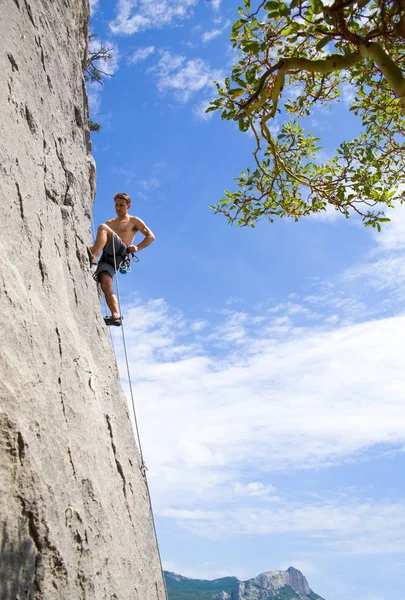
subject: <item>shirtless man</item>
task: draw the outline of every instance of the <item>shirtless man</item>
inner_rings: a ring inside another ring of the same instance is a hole
[[[113,290],[113,278],[116,271],[126,257],[148,246],[155,240],[155,236],[143,221],[137,217],[127,214],[132,202],[126,193],[117,193],[114,198],[117,217],[109,220],[98,227],[98,232],[94,245],[87,250],[90,266],[96,265],[99,255],[103,252],[94,275],[95,279],[99,281],[108,306],[112,314],[104,319],[107,325],[121,326],[122,317],[119,313],[118,302]],[[133,245],[134,237],[139,230],[146,237],[137,245]]]

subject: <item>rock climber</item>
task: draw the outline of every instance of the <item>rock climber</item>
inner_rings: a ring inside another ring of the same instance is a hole
[[[125,262],[129,264],[130,256],[148,246],[155,240],[155,236],[147,225],[139,218],[128,214],[132,201],[127,193],[118,193],[114,195],[115,209],[118,217],[106,221],[106,224],[101,224],[98,228],[96,239],[93,246],[87,248],[90,267],[97,266],[94,277],[100,284],[108,306],[112,315],[104,318],[106,325],[120,326],[122,322],[122,315],[120,315],[118,302],[113,290],[113,278],[117,269]],[[145,237],[138,245],[133,245],[134,237],[139,230]],[[103,252],[99,262],[97,264],[98,256]]]

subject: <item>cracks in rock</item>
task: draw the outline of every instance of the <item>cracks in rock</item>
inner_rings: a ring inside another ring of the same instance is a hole
[[[35,567],[35,578],[34,585],[40,593],[41,592],[40,581],[42,569],[39,568],[46,559],[50,564],[50,570],[55,579],[67,581],[68,575],[66,567],[64,563],[63,558],[58,550],[51,542],[49,538],[49,529],[44,519],[40,521],[35,504],[28,501],[21,495],[16,495],[22,507],[22,515],[27,524],[28,533],[32,541],[37,553]]]
[[[68,419],[67,419],[65,406],[63,398],[63,394],[64,393],[60,392],[60,396],[63,414],[65,419],[66,423],[68,423]],[[59,385],[60,383],[60,377],[59,379]]]
[[[40,272],[41,273],[42,283],[44,284],[47,275],[44,264],[42,258],[42,252],[41,254],[42,248],[42,241],[41,239],[40,244],[38,250],[38,260]]]
[[[45,58],[44,50],[43,49],[40,36],[37,37],[35,39],[37,45],[40,50],[41,61],[45,75],[46,73],[48,87],[51,92],[53,91],[53,87],[49,76],[46,69]]]
[[[48,277],[48,275],[42,258],[43,236],[43,229],[44,229],[40,216],[40,212],[37,213],[38,216],[41,235],[39,238],[38,255],[38,262],[42,280],[42,284],[44,285],[45,281]]]
[[[33,18],[32,11],[31,7],[30,6],[27,1],[28,0],[25,0],[25,6],[27,10],[27,12],[33,26],[36,27],[36,25]]]
[[[4,287],[3,285],[3,290],[2,290],[5,296],[12,306],[14,303],[12,299],[7,291]]]
[[[25,117],[27,121],[30,130],[33,135],[36,133],[37,129],[33,116],[29,109],[27,105],[25,105]]]
[[[41,62],[45,73],[47,72],[46,70],[44,53],[42,45],[40,36],[36,37],[35,36],[35,40],[37,45],[40,50],[41,58]]]
[[[69,447],[68,448],[68,453],[70,462],[73,472],[74,477],[76,477],[76,472],[72,457],[71,451]]]
[[[129,520],[133,529],[135,529],[127,497],[126,484],[126,480],[122,466],[117,457],[116,447],[113,439],[113,435],[111,421],[109,415],[106,415],[106,419],[109,432],[111,440],[111,444],[118,473],[122,479],[123,483],[123,492],[125,500],[125,505],[128,515]],[[132,493],[133,493],[132,487],[130,483],[129,484],[130,488]]]
[[[19,0],[14,0],[14,2],[19,10],[20,10],[20,7]]]
[[[12,54],[10,53],[8,53],[7,56],[10,63],[11,63],[13,73],[15,71],[17,71],[18,73],[19,69],[18,66]]]
[[[80,241],[83,246],[85,244],[84,243],[80,236],[76,233],[75,235],[76,255],[77,258],[81,268],[83,272],[89,271],[88,270],[88,262],[87,257],[84,257],[84,256],[80,249],[78,244],[78,240]]]
[[[20,431],[18,431],[17,436],[17,438],[18,454],[21,466],[23,466],[24,458],[25,460],[25,449],[26,445],[24,441],[23,437]]]
[[[62,345],[60,333],[58,327],[55,328],[56,335],[57,333],[58,343],[59,353],[62,360],[63,354],[62,349]]]
[[[75,115],[75,119],[76,123],[79,128],[83,128],[83,120],[80,108],[77,106],[76,105],[74,109]],[[18,66],[17,69],[18,71]]]
[[[75,279],[73,276],[70,264],[67,262],[68,271],[72,281],[73,286],[72,287],[74,295],[76,307],[79,303],[77,294],[76,287]],[[66,239],[65,241],[65,246],[66,244]]]
[[[122,466],[117,457],[116,448],[114,441],[111,422],[109,415],[106,415],[106,419],[109,432],[111,441],[111,444],[113,452],[117,470],[123,482],[123,492],[126,500],[127,497],[126,490],[126,481],[122,467]]]
[[[65,174],[66,184],[63,200],[63,204],[70,206],[73,206],[73,200],[72,196],[69,192],[71,187],[74,182],[74,176],[72,172],[67,169],[63,155],[62,150],[58,146],[56,139],[54,139],[56,154],[63,169]],[[61,146],[61,138],[58,138],[59,144]]]
[[[18,197],[19,201],[21,218],[23,221],[25,217],[24,213],[23,200],[22,196],[18,182],[15,182]]]
[[[58,377],[59,393],[64,417],[67,424],[68,424],[68,422],[64,400],[64,394],[62,388],[62,380],[61,373]],[[62,343],[61,336],[58,327],[56,327],[55,330],[57,336],[58,342],[58,347],[60,358],[62,363],[63,356]]]
[[[56,204],[58,204],[58,200],[53,190],[49,190],[45,182],[45,191],[46,197],[47,197],[53,202]]]

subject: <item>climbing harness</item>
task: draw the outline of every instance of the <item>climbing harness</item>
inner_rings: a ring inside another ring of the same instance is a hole
[[[146,474],[147,468],[144,460],[137,417],[136,413],[134,396],[130,371],[124,327],[123,321],[118,277],[118,273],[116,279],[117,296],[120,316],[121,318],[121,328],[124,352],[129,388],[135,427],[138,447],[140,458],[140,470],[145,483],[151,513],[151,517],[161,572],[164,588],[166,600],[169,600],[168,592],[165,578],[163,568],[155,521],[152,506],[151,496]],[[117,266],[115,244],[115,237],[112,235],[113,245],[114,269],[117,273]],[[130,272],[131,255],[128,255],[128,259],[129,265],[121,272],[122,262],[119,266],[120,272],[124,274]],[[115,359],[118,363],[111,330],[109,326],[109,333]],[[93,239],[95,239],[94,223],[92,218]],[[139,262],[138,258],[132,255],[133,262]],[[107,313],[106,301],[104,297],[104,306]],[[125,258],[123,262],[127,260]]]

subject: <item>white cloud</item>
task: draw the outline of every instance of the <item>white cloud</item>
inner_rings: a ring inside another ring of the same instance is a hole
[[[180,102],[187,102],[193,94],[213,87],[213,80],[221,78],[221,72],[217,70],[212,69],[207,62],[199,58],[188,60],[183,56],[173,54],[168,51],[165,51],[156,65],[148,70],[153,73],[157,80],[158,89],[161,91],[171,91]]]
[[[401,310],[402,303],[405,298],[405,262],[403,252],[405,245],[405,205],[398,205],[397,207],[386,212],[391,221],[383,224],[381,232],[373,231],[371,233],[376,243],[376,247],[363,262],[348,269],[341,275],[340,280],[344,283],[349,283],[367,281],[368,287],[379,292],[389,290],[390,294],[380,302],[380,309]]]
[[[405,248],[405,204],[396,206],[394,209],[388,209],[386,212],[386,216],[392,220],[389,223],[383,224],[381,232],[374,231],[375,242],[376,241],[381,250],[400,250]],[[400,186],[398,190],[404,192],[404,186]]]
[[[170,25],[189,17],[193,7],[197,4],[198,0],[161,0],[157,2],[154,0],[119,0],[118,5],[117,15],[114,21],[109,24],[111,31],[115,34],[120,34],[129,35],[152,28],[159,28]]]
[[[260,498],[266,498],[271,497],[278,500],[278,498],[275,494],[275,488],[271,485],[260,482],[254,482],[244,483],[236,482],[233,486],[233,492],[238,496],[244,496]]]
[[[203,43],[206,43],[219,36],[232,24],[232,22],[228,20],[221,26],[223,27],[217,27],[209,31],[204,32],[201,39],[202,39]],[[214,19],[214,23],[219,26],[222,21],[222,19]]]
[[[132,369],[137,378],[135,389],[145,449],[157,506],[194,506],[195,501],[207,503],[226,497],[231,501],[228,490],[235,490],[236,482],[247,491],[252,483],[272,484],[266,480],[273,471],[325,467],[363,458],[371,447],[382,444],[394,447],[405,443],[405,383],[403,377],[405,316],[377,320],[340,327],[316,318],[316,324],[305,324],[313,319],[311,311],[267,312],[254,316],[246,312],[227,311],[224,316],[214,314],[202,332],[183,316],[161,300],[126,306],[126,335]]]
[[[405,263],[403,255],[395,256],[384,257],[378,260],[362,264],[349,269],[346,272],[342,277],[342,280],[350,281],[351,280],[361,280],[368,279],[370,286],[378,290],[393,289],[404,289],[405,283]]]
[[[90,0],[89,3],[90,7],[90,11],[92,15],[94,15],[98,8],[99,0]]]
[[[328,203],[325,208],[326,209],[319,212],[313,213],[307,218],[320,221],[335,222],[339,220],[344,219],[344,217],[340,211],[336,209],[335,205]]]
[[[148,46],[148,47],[139,48],[129,57],[128,61],[131,65],[142,60],[144,60],[154,53],[156,47],[152,46]]]
[[[211,99],[205,99],[207,100],[203,100],[196,105],[193,109],[193,111],[194,115],[201,119],[205,121],[209,121],[213,117],[213,113],[212,111],[207,113],[206,111],[209,106]]]
[[[222,0],[211,0],[211,3],[213,8],[215,12],[218,12],[221,5]]]
[[[343,101],[347,107],[351,107],[356,96],[356,92],[357,92],[356,86],[353,85],[349,82],[344,82],[341,87]]]
[[[87,93],[89,104],[89,108],[91,117],[95,116],[99,113],[101,102],[101,97],[102,89],[99,83],[91,83],[93,84],[88,83],[86,87],[87,87]]]
[[[405,552],[405,504],[384,502],[379,503],[367,502],[361,503],[354,499],[337,498],[339,499],[308,504],[287,502],[275,504],[271,507],[241,507],[218,510],[203,510],[166,509],[162,511],[165,516],[176,521],[178,526],[191,531],[198,536],[214,539],[218,539],[242,535],[290,534],[309,535],[314,546],[325,546],[332,550],[350,554],[383,554]]]
[[[218,569],[218,565],[215,563],[206,561],[200,562],[192,567],[188,565],[172,561],[163,560],[163,566],[165,570],[177,573],[190,578],[210,580],[230,576],[234,576],[242,580],[246,580],[248,577],[248,571],[238,566],[231,566]]]
[[[140,180],[136,182],[136,186],[141,188],[145,190],[156,189],[161,185],[159,180],[154,177],[150,177],[152,178]]]
[[[223,31],[222,29],[215,29],[213,30],[207,31],[203,33],[202,37],[202,41],[205,43],[210,41],[215,38],[221,35]]]

